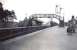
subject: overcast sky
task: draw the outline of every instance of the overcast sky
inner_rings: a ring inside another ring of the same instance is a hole
[[[60,5],[58,6],[63,8],[63,11],[62,11],[64,15],[65,19],[65,21],[69,20],[73,14],[74,15],[77,16],[77,8],[76,4],[77,6],[77,1],[75,0],[0,0],[2,2],[3,2],[5,8],[10,10],[14,9],[12,10],[15,10],[18,20],[23,20],[24,18],[25,17],[30,15],[33,14],[38,13],[36,14],[41,13],[47,14],[45,13],[50,14],[50,13],[53,14],[55,13],[55,6],[58,5]]]

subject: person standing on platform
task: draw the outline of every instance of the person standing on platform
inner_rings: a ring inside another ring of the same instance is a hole
[[[76,21],[74,16],[73,15],[70,21],[69,22],[69,26],[71,30],[72,28],[72,32],[75,33],[75,31]]]

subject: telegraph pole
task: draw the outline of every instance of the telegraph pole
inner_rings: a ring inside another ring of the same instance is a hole
[[[60,7],[60,12],[59,12],[62,19],[60,19],[60,26],[63,27],[64,27],[64,16],[62,16],[62,9],[64,9]]]
[[[64,8],[57,6],[59,5],[56,5],[55,10],[55,14],[61,17],[59,17],[59,23],[60,21],[59,26],[64,27],[64,15],[62,18],[62,9]],[[57,16],[56,15],[56,17],[57,17]]]
[[[56,5],[55,9],[55,13],[57,16],[58,12],[58,5]]]

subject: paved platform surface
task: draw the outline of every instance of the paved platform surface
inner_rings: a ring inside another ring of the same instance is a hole
[[[73,33],[72,35],[68,35],[66,31],[66,27],[62,28],[61,28],[57,26],[53,27],[52,27],[39,31],[26,35],[22,36],[9,40],[5,41],[6,42],[1,42],[0,46],[0,50],[77,50],[77,33]]]

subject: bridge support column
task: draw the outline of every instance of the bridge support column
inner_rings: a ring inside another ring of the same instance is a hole
[[[60,18],[59,21],[59,25],[60,27],[64,27],[64,16],[62,20]]]

